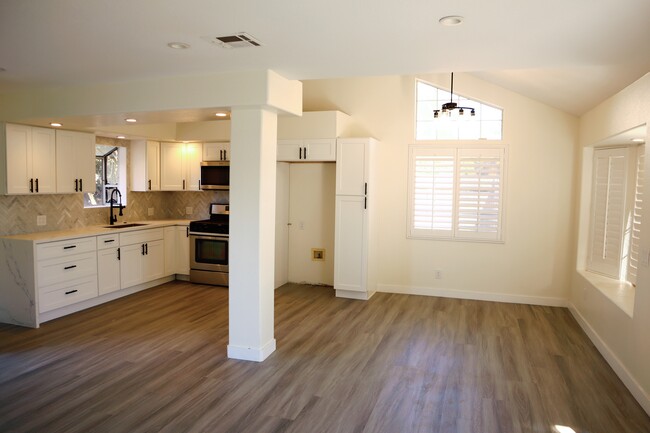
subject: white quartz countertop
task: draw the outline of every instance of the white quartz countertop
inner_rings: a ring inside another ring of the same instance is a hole
[[[73,239],[82,237],[120,233],[137,230],[143,230],[168,226],[187,226],[191,220],[180,219],[178,220],[156,220],[138,221],[118,222],[113,227],[118,227],[123,224],[129,224],[133,223],[142,224],[137,226],[121,228],[105,228],[109,225],[96,225],[64,230],[41,232],[4,236],[1,238],[8,239],[31,241],[38,243]]]

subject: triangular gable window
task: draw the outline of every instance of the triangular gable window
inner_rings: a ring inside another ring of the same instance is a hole
[[[502,126],[503,110],[483,103],[454,94],[454,102],[464,107],[470,107],[475,109],[475,116],[471,116],[466,112],[463,116],[459,116],[457,109],[449,116],[441,113],[440,118],[434,119],[433,110],[438,109],[445,103],[450,101],[451,93],[423,81],[416,80],[416,140],[502,140]]]

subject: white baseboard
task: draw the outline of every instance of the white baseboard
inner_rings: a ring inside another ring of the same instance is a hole
[[[335,292],[336,297],[343,298],[353,299],[358,300],[368,300],[373,296],[375,292],[363,292],[337,289]]]
[[[558,298],[507,294],[480,292],[434,288],[430,287],[419,287],[379,284],[377,288],[377,292],[428,296],[432,296],[450,298],[500,302],[559,307],[567,307],[568,303],[566,299]]]
[[[227,347],[227,352],[228,358],[249,361],[262,362],[276,350],[276,340],[272,339],[260,348],[233,345],[229,344]]]
[[[569,309],[575,319],[607,362],[631,393],[637,401],[641,405],[648,415],[650,415],[650,396],[640,385],[634,378],[621,361],[605,342],[590,325],[573,304],[569,304]]]

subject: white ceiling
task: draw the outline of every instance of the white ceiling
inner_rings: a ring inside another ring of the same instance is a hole
[[[301,80],[353,76],[464,71],[577,115],[579,115],[650,71],[650,0],[473,0],[451,1],[412,0],[242,1],[207,0],[0,0],[0,69],[0,93],[34,87],[134,80],[157,76],[245,70],[272,69],[289,78]],[[202,37],[225,35],[245,31],[262,41],[263,47],[226,50],[205,41]],[[459,27],[442,27],[437,20],[445,15],[462,15],[467,20]],[[174,40],[191,44],[190,50],[174,50],[166,46]]]

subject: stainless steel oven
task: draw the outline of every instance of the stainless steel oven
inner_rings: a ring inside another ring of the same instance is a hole
[[[190,280],[197,283],[228,286],[229,258],[228,235],[205,233],[194,233],[190,232]]]
[[[210,208],[210,219],[190,222],[189,226],[190,244],[190,281],[195,283],[228,286],[229,282],[228,274],[229,270],[229,205],[211,203]]]

